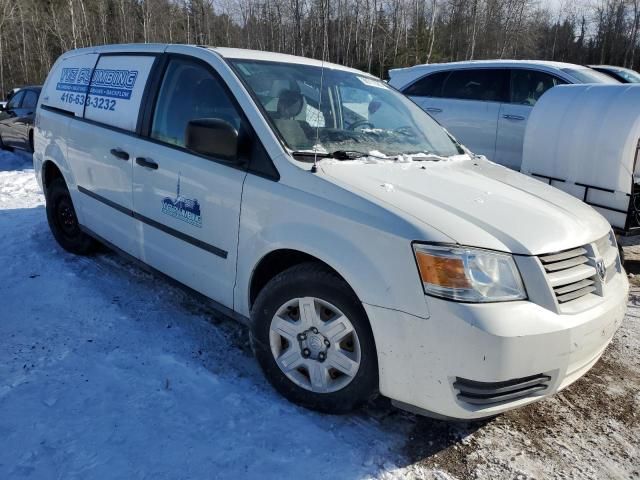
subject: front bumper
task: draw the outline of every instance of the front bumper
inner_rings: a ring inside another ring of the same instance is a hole
[[[528,301],[486,304],[464,304],[428,297],[429,318],[422,318],[398,311],[365,304],[377,345],[381,393],[405,408],[433,416],[457,419],[473,419],[486,417],[527,404],[563,389],[585,374],[598,361],[625,316],[629,282],[624,274],[618,274],[609,286],[607,295],[596,305],[578,314],[558,314]],[[458,379],[465,379],[475,382],[504,382],[541,374],[549,377],[544,389],[538,389],[520,398],[481,405],[460,400],[460,391],[453,386]]]

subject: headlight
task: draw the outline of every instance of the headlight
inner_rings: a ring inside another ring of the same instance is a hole
[[[519,300],[527,298],[520,274],[511,254],[464,247],[414,244],[413,247],[420,275],[425,293],[431,295],[464,302],[493,302]]]

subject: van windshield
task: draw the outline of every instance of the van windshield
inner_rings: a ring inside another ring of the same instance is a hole
[[[306,65],[246,60],[231,60],[235,68],[262,107],[279,136],[290,149],[297,152],[314,152],[325,154],[340,151],[392,156],[403,154],[431,154],[447,157],[463,153],[459,145],[430,117],[411,101],[383,82],[371,77],[345,71]]]

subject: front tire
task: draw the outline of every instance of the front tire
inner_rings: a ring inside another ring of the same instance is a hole
[[[54,237],[61,247],[71,253],[82,255],[86,255],[94,251],[96,243],[92,238],[84,233],[80,228],[70,194],[66,185],[62,178],[56,178],[46,190],[46,208],[48,224]]]
[[[276,390],[290,401],[317,411],[336,414],[348,412],[376,396],[378,385],[378,366],[374,339],[364,309],[348,284],[333,271],[318,263],[304,263],[290,268],[274,277],[260,292],[252,310],[251,336],[254,353],[267,378]]]

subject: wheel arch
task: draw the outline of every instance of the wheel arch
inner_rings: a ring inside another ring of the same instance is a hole
[[[309,253],[293,248],[278,248],[267,253],[258,261],[251,275],[248,289],[249,297],[249,310],[253,307],[256,299],[260,292],[267,284],[270,280],[280,273],[294,266],[302,263],[311,262],[321,264],[341,278],[350,288],[356,297],[358,297],[348,280],[335,268],[325,261]]]
[[[42,184],[43,190],[46,196],[49,187],[54,180],[58,178],[62,178],[66,182],[66,181],[61,169],[59,167],[53,160],[48,159],[43,163],[41,177],[42,175]]]

